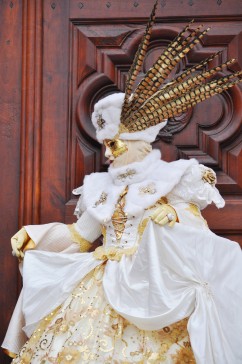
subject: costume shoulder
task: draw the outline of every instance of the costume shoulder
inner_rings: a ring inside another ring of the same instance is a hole
[[[157,161],[159,162],[154,167],[152,173],[152,178],[158,182],[162,185],[164,189],[163,194],[164,195],[168,193],[179,183],[181,179],[193,166],[197,166],[198,165],[198,161],[194,159],[186,160],[181,159],[176,161],[170,162],[166,162],[162,160]],[[164,187],[167,186],[167,188]]]
[[[170,201],[173,200],[175,201],[178,198],[183,200],[186,202],[190,202],[198,205],[201,209],[205,208],[209,204],[213,203],[219,208],[224,207],[225,203],[217,188],[215,186],[217,181],[216,177],[216,173],[210,168],[198,163],[189,166],[183,175],[179,183],[173,189],[169,197]],[[171,196],[176,196],[175,199]]]
[[[81,194],[79,198],[75,212],[75,215],[79,218],[83,212],[87,210],[93,217],[102,223],[104,219],[105,220],[109,218],[113,211],[114,207],[119,195],[122,191],[124,187],[115,185],[109,173],[105,172],[98,172],[85,176],[83,186],[73,191],[79,191]],[[75,192],[72,193],[76,194]]]
[[[88,201],[93,201],[97,195],[100,196],[100,191],[106,186],[110,185],[111,180],[110,177],[107,172],[95,172],[85,176],[84,180],[83,185],[77,188],[72,191],[73,194],[79,196],[79,197],[74,213],[79,219],[82,214],[87,208],[89,204],[88,205]]]

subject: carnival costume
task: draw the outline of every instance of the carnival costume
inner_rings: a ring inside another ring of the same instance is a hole
[[[70,226],[58,223],[25,226],[25,232],[30,239],[25,248],[23,271],[23,290],[3,345],[8,350],[17,353],[23,340],[14,333],[17,319],[23,312],[22,325],[28,340],[12,363],[163,363],[242,364],[242,254],[238,244],[211,233],[200,211],[213,202],[218,208],[224,207],[224,201],[216,187],[216,175],[211,169],[199,164],[195,159],[167,163],[161,160],[161,153],[154,149],[141,160],[117,167],[111,165],[106,173],[94,173],[85,177],[83,185],[72,192],[80,196],[76,208],[77,222]],[[98,140],[112,150],[114,157],[124,156],[132,141],[142,141],[148,144],[154,141],[159,130],[164,127],[171,117],[179,114],[199,102],[240,82],[241,73],[224,76],[208,82],[207,79],[232,62],[227,62],[221,66],[193,75],[195,71],[206,66],[218,53],[184,72],[168,83],[164,82],[176,65],[207,31],[190,30],[191,22],[167,48],[133,92],[133,86],[143,61],[148,45],[155,14],[156,3],[127,79],[125,93],[112,94],[96,103],[92,117]],[[104,243],[92,252],[87,252],[95,240],[102,235]],[[156,223],[159,217],[165,218],[168,223],[162,226]],[[32,250],[27,250],[29,244],[36,247]]]

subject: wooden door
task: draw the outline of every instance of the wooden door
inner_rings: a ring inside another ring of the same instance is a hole
[[[1,59],[0,77],[1,111],[0,121],[1,189],[1,239],[0,244],[2,264],[1,277],[1,339],[4,335],[21,285],[16,261],[11,255],[10,238],[23,224],[36,224],[57,221],[69,223],[73,220],[73,209],[76,202],[70,191],[81,184],[85,174],[106,169],[102,148],[97,142],[90,118],[93,105],[98,99],[115,91],[124,89],[125,78],[140,40],[153,3],[149,0],[1,0],[0,5],[1,20],[0,25]],[[163,158],[168,161],[195,157],[202,163],[215,169],[218,175],[218,187],[226,201],[226,206],[221,212],[211,205],[204,213],[211,228],[217,233],[242,243],[242,229],[241,225],[242,211],[242,128],[241,118],[242,98],[241,89],[238,85],[228,92],[209,100],[172,122],[155,143],[155,147],[162,150]],[[212,28],[201,44],[197,46],[179,66],[175,72],[197,63],[202,59],[219,50],[223,50],[220,62],[233,57],[238,59],[232,69],[237,70],[242,68],[242,56],[240,52],[242,45],[242,9],[240,0],[159,0],[157,19],[143,71],[147,70],[160,52],[177,34],[186,23],[192,19]],[[8,363],[9,359],[0,353],[0,363]]]

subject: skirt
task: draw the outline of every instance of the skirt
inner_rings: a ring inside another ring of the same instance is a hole
[[[85,363],[92,364],[96,363],[119,364],[137,363],[195,364],[194,358],[187,330],[187,318],[157,331],[149,331],[141,330],[115,312],[106,300],[102,285],[102,280],[105,268],[105,262],[86,275],[63,304],[58,307],[42,320],[32,335],[12,362],[12,364],[78,364]]]

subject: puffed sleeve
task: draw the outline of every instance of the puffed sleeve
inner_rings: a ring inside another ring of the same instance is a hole
[[[79,251],[83,252],[87,251],[91,248],[91,244],[101,235],[101,226],[99,222],[84,209],[82,201],[82,186],[73,191],[73,194],[80,195],[74,213],[78,218],[77,222],[71,225],[56,222],[47,224],[37,225],[27,225],[25,228],[29,236],[33,241],[39,250],[46,250],[56,252],[72,252]]]
[[[172,205],[181,202],[192,203],[198,206],[201,210],[205,208],[208,204],[214,203],[217,208],[222,208],[225,204],[224,200],[215,186],[216,182],[216,174],[212,169],[205,166],[201,164],[190,166],[183,176],[180,181],[169,194],[167,197],[169,201]]]
[[[176,211],[179,223],[203,230],[208,228],[206,220],[202,217],[201,210],[204,209],[208,204],[214,203],[217,208],[222,208],[225,204],[224,200],[215,186],[216,182],[216,174],[212,169],[200,164],[196,164],[188,168],[188,169],[179,182],[167,196],[168,202]]]

